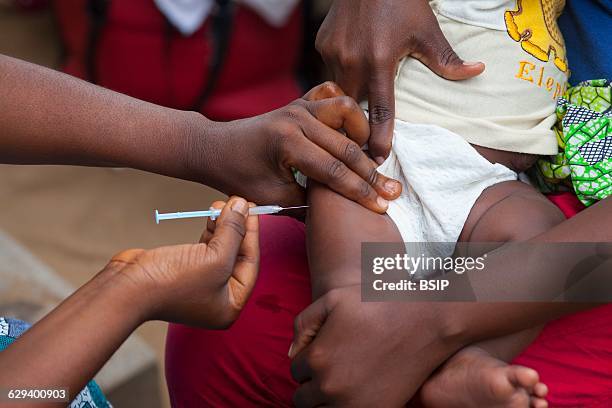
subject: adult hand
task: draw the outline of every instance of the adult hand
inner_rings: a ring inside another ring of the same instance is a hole
[[[280,109],[253,118],[199,127],[206,130],[204,136],[198,135],[190,141],[192,158],[189,166],[196,174],[191,178],[201,181],[226,193],[240,195],[260,204],[279,204],[285,206],[302,205],[305,201],[305,191],[294,179],[292,168],[300,170],[303,174],[324,184],[346,197],[376,212],[386,212],[389,200],[399,197],[401,184],[382,175],[376,171],[376,164],[360,149],[369,139],[369,126],[364,114],[355,101],[347,96],[333,83],[325,83],[315,88],[305,96]],[[346,134],[336,130],[341,128]]]
[[[443,311],[444,304],[430,303],[374,302],[361,302],[361,287],[357,285],[332,290],[305,309],[296,319],[294,338],[289,354],[293,360],[291,369],[293,378],[301,385],[293,396],[297,407],[333,406],[390,406],[404,406],[436,367],[461,347],[454,324]]]
[[[216,208],[223,208],[221,215],[216,221],[209,221],[199,244],[168,246],[147,251],[138,249],[121,252],[112,259],[105,271],[112,270],[115,277],[127,279],[123,282],[133,287],[135,296],[144,296],[143,302],[133,302],[142,307],[142,320],[161,320],[208,328],[226,328],[233,323],[244,306],[255,284],[259,263],[258,216],[247,216],[249,205],[243,198],[233,197],[227,203],[217,202],[212,205]]]
[[[369,144],[370,153],[378,163],[388,156],[391,146],[395,110],[394,97],[394,78],[400,58],[411,56],[418,59],[440,76],[452,80],[459,80],[476,76],[484,70],[484,64],[461,61],[444,36],[427,0],[335,0],[317,35],[316,46],[333,75],[334,79],[348,95],[358,100],[368,97],[370,123],[372,133]]]
[[[216,188],[229,195],[237,194],[260,204],[299,205],[305,203],[305,194],[292,177],[292,167],[347,197],[379,212],[386,210],[387,201],[400,195],[401,185],[378,174],[374,165],[360,149],[370,136],[367,121],[355,102],[342,94],[336,86],[329,84],[320,86],[307,97],[296,100],[288,106],[258,117],[226,123],[214,122],[195,112],[173,110],[134,99],[87,83],[61,73],[0,55],[0,105],[12,107],[0,116],[0,127],[4,132],[0,142],[0,163],[31,164],[58,164],[129,167],[199,182]],[[335,130],[343,127],[349,138]]]
[[[170,246],[151,250],[127,250],[116,255],[103,270],[32,327],[8,349],[0,353],[0,365],[7,370],[0,371],[0,384],[15,388],[34,387],[44,389],[61,386],[70,390],[81,390],[118,348],[142,322],[155,319],[187,324],[205,328],[225,328],[231,325],[244,306],[253,288],[257,274],[259,257],[258,232],[258,220],[256,216],[248,216],[248,204],[244,199],[233,197],[224,208],[216,223],[211,221],[199,244]],[[217,202],[215,206],[220,209],[224,203]]]

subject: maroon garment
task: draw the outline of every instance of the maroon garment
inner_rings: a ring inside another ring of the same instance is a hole
[[[213,51],[210,19],[190,37],[184,37],[169,25],[152,0],[111,0],[95,42],[96,52],[92,59],[88,53],[94,21],[87,11],[89,0],[55,0],[53,4],[66,54],[64,71],[72,75],[94,81],[102,86],[141,99],[173,108],[191,110],[196,104],[208,80]],[[245,6],[237,6],[227,54],[213,92],[200,111],[213,120],[230,120],[258,115],[281,107],[302,95],[298,79],[297,71],[302,53],[303,29],[302,7],[297,7],[285,25],[279,28],[272,27],[255,12]],[[93,61],[95,78],[89,78],[88,62]]]
[[[166,376],[173,407],[188,407],[205,406],[228,407],[291,406],[291,397],[297,386],[290,376],[290,361],[287,354],[292,338],[294,317],[310,303],[311,293],[305,248],[304,225],[290,218],[263,216],[261,220],[261,272],[252,296],[238,321],[227,331],[209,331],[194,329],[179,325],[171,325],[168,333],[166,351]],[[608,305],[562,318],[547,325],[539,337],[514,362],[537,369],[550,390],[549,399],[550,407],[612,407],[612,306]]]
[[[173,407],[199,407],[203,406],[228,407],[291,406],[292,395],[297,385],[290,376],[290,361],[287,355],[292,340],[294,317],[311,303],[310,280],[306,257],[304,224],[287,217],[260,216],[261,256],[260,273],[251,298],[236,323],[228,331],[207,331],[172,324],[168,332],[166,347],[166,376]]]

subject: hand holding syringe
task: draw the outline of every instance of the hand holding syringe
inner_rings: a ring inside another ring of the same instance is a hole
[[[155,209],[155,220],[157,224],[162,220],[189,218],[210,217],[214,221],[221,213],[221,209],[211,209],[210,210],[182,212],[166,213],[160,213]],[[282,211],[302,208],[306,208],[309,206],[283,207],[276,205],[267,205],[265,206],[261,206],[251,207],[249,210],[249,215],[261,215],[278,213]]]

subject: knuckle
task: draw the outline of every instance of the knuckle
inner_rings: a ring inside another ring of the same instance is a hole
[[[285,108],[284,112],[287,118],[291,121],[297,123],[299,123],[300,119],[304,116],[304,107],[297,103],[292,103]]]
[[[366,181],[361,181],[358,189],[358,193],[359,197],[364,198],[368,198],[372,194],[373,190],[369,183],[364,182]]]
[[[243,255],[238,255],[237,260],[237,262],[248,264],[258,265],[259,263],[259,258],[256,256],[251,255],[247,255],[241,254]]]
[[[388,106],[380,104],[374,104],[370,107],[369,114],[369,119],[371,124],[376,125],[381,124],[393,119],[393,112]]]
[[[338,108],[345,112],[351,112],[349,111],[359,110],[359,107],[355,101],[351,97],[347,96],[338,96],[335,101]]]
[[[276,135],[276,139],[281,143],[289,142],[297,134],[298,130],[297,126],[291,121],[284,120],[279,123],[276,123],[273,131]]]
[[[326,64],[327,65],[331,65],[338,61],[338,50],[329,45],[329,41],[321,41],[315,44],[315,48],[319,53],[321,57]]]
[[[238,220],[239,219],[233,218],[229,218],[231,219],[226,219],[223,225],[227,228],[232,230],[237,233],[240,237],[244,238],[246,231],[245,223]]]
[[[338,59],[340,66],[344,67],[345,68],[350,68],[355,67],[359,65],[359,60],[358,56],[353,53],[345,52],[338,54]]]
[[[320,85],[322,89],[326,90],[328,94],[334,95],[339,94],[341,94],[341,90],[338,84],[332,81],[327,81]]]
[[[460,59],[453,49],[450,45],[445,45],[441,50],[438,57],[440,65],[445,66],[451,65],[456,63],[460,61]]]
[[[373,140],[369,143],[370,151],[373,152],[377,152],[377,154],[380,154],[386,157],[391,150],[392,146],[391,140],[382,140],[384,139],[380,137],[378,138]]]
[[[362,153],[361,149],[356,143],[352,141],[348,141],[345,146],[344,151],[344,159],[346,163],[354,164],[358,162],[361,157]]]
[[[367,180],[366,180],[369,185],[375,185],[375,184],[377,181],[379,174],[376,168],[377,167],[372,167],[369,171],[367,178]]]
[[[384,70],[389,68],[393,64],[393,60],[392,55],[388,53],[383,49],[379,49],[370,56],[370,66],[375,70]]]
[[[328,175],[331,180],[339,180],[343,179],[347,176],[348,170],[345,164],[341,161],[337,159],[332,159],[327,166],[327,171]]]
[[[319,346],[312,344],[308,350],[308,353],[306,359],[309,365],[313,371],[317,372],[321,372],[327,368],[327,360],[328,362],[327,354],[324,349]]]
[[[327,34],[323,27],[321,27],[317,33],[315,40],[315,49],[323,56],[330,53],[329,47],[327,46],[331,43],[327,40]]]

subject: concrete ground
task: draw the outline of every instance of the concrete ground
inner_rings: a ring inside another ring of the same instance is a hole
[[[202,221],[183,221],[171,222],[157,226],[153,220],[153,209],[173,210],[206,208],[212,201],[220,197],[220,193],[196,184],[131,170],[122,170],[60,166],[17,166],[1,165],[0,173],[0,228],[74,286],[81,285],[102,267],[115,252],[132,247],[152,248],[156,246],[194,241],[199,237],[203,225]],[[21,14],[0,6],[0,52],[52,67],[57,67],[60,50],[52,17],[48,12]],[[155,351],[159,360],[162,406],[169,406],[163,371],[166,324],[154,322],[143,325],[137,332]],[[131,408],[140,406],[136,395]]]

